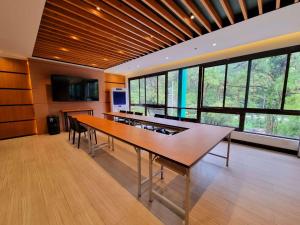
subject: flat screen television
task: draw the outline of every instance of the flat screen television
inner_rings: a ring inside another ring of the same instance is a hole
[[[51,75],[51,77],[52,97],[53,101],[98,101],[99,99],[98,80],[96,79],[87,79],[80,77],[69,76],[61,75]]]

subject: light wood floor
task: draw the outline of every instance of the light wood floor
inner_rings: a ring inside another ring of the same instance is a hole
[[[63,199],[49,199],[45,202],[54,206],[49,208],[50,212],[43,212],[34,216],[34,221],[39,221],[47,217],[50,224],[116,224],[121,221],[125,224],[156,224],[155,220],[148,210],[164,224],[173,225],[182,224],[182,220],[155,199],[151,205],[147,200],[148,195],[146,187],[143,190],[143,194],[140,200],[146,210],[140,210],[140,205],[136,197],[136,178],[136,154],[132,147],[120,142],[116,141],[115,151],[101,150],[96,153],[95,164],[85,165],[90,160],[76,162],[76,158],[70,155],[85,154],[87,143],[83,140],[81,150],[78,150],[68,143],[66,133],[53,136],[44,135],[0,141],[0,224],[28,224],[29,218],[25,216],[21,217],[24,207],[31,212],[42,207],[36,197],[36,193],[42,185],[44,198],[56,192]],[[300,159],[292,156],[254,148],[236,144],[232,144],[230,166],[226,169],[224,160],[208,155],[192,169],[191,198],[191,224],[216,225],[300,225]],[[184,178],[170,171],[166,171],[164,180],[155,179],[155,189],[159,191],[179,205],[183,204]],[[54,174],[64,174],[59,178],[67,187],[58,187],[56,183],[44,180],[36,187],[35,183],[21,182],[30,177],[37,179],[43,179],[39,175],[39,170],[44,170],[45,165],[41,162],[47,163],[48,173]],[[104,185],[93,180],[84,178],[84,174],[90,174],[91,172],[98,173],[101,178],[107,180]],[[148,172],[147,154],[144,153],[142,162],[143,174],[146,178]],[[225,152],[226,143],[222,143],[213,150],[218,153]],[[75,170],[70,178],[63,165],[64,162]],[[69,221],[61,221],[66,214],[81,215]],[[77,207],[66,210],[59,204],[69,204],[70,201]],[[127,221],[129,216],[123,218],[131,207],[130,216],[135,210],[136,216]],[[76,196],[88,196],[88,201],[77,201]],[[13,191],[21,184],[24,193],[17,193]],[[58,148],[64,150],[64,154],[57,154],[52,148]],[[13,151],[18,148],[22,148],[21,152]],[[110,196],[116,192],[120,193],[116,196]],[[90,219],[90,215],[95,215],[95,218]],[[31,156],[37,153],[38,158]],[[93,199],[93,195],[101,197]],[[72,189],[72,194],[66,191]],[[101,218],[101,223],[96,218]],[[98,201],[102,203],[100,208]],[[65,211],[59,211],[60,207]],[[50,214],[55,218],[49,218]],[[75,192],[73,185],[76,185]],[[78,186],[78,181],[82,186]],[[89,218],[87,223],[85,218]]]

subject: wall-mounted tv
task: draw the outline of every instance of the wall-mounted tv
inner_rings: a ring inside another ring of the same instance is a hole
[[[80,77],[60,75],[51,75],[52,97],[53,101],[98,101],[99,99],[98,80],[96,79],[87,79]]]

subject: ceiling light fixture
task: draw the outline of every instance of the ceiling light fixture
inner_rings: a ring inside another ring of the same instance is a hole
[[[61,58],[57,56],[55,56],[52,58],[59,59]]]
[[[67,52],[70,50],[68,49],[63,47],[59,49],[62,51]]]
[[[192,13],[190,16],[190,20],[191,18],[193,20],[195,17]]]
[[[214,47],[218,44],[215,43],[213,43],[212,46]]]
[[[165,59],[169,59],[168,55],[166,58],[165,56]]]
[[[79,40],[79,38],[73,35],[71,35],[70,38],[75,40]]]
[[[101,9],[98,5],[96,8],[99,12]]]
[[[104,61],[108,61],[108,59],[107,58],[103,58]]]

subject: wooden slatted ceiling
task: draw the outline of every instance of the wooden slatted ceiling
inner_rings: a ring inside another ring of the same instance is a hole
[[[168,47],[227,26],[287,5],[299,2],[296,0],[291,2],[276,0],[258,0],[250,2],[246,0],[126,0],[47,0],[35,46],[33,56],[95,67],[105,69]]]

